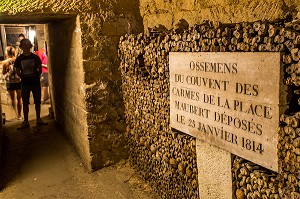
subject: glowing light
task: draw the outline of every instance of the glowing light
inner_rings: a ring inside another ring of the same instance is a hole
[[[33,45],[34,42],[34,38],[36,34],[36,31],[34,30],[29,30],[29,39]]]

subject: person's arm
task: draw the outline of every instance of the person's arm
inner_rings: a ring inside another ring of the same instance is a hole
[[[45,52],[43,52],[41,62],[42,60],[42,67],[47,68],[47,54],[46,56]]]
[[[20,49],[19,48],[18,46],[15,51],[15,57],[18,57]]]
[[[40,76],[42,73],[42,64],[38,65],[38,75]]]
[[[4,61],[2,63],[2,73],[4,76],[7,72],[7,63],[8,62]]]
[[[37,70],[39,77],[42,73],[42,62],[39,56],[38,56],[34,54],[35,56],[35,61],[37,66]]]

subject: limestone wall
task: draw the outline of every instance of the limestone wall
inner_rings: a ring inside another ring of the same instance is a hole
[[[119,65],[119,61],[117,57],[118,42],[121,35],[142,31],[141,19],[139,16],[137,1],[120,1],[111,2],[91,1],[90,6],[91,11],[85,15],[81,15],[81,22],[83,57],[84,81],[86,85],[86,89],[85,98],[87,115],[88,129],[88,137],[90,144],[90,152],[92,156],[92,168],[94,169],[109,165],[123,158],[127,158],[127,150],[124,148],[126,144],[124,137],[125,126],[124,115],[124,110],[122,98],[120,72],[118,69]]]
[[[214,1],[204,0],[171,0],[167,1],[157,0],[140,0],[140,9],[144,24],[144,28],[146,31],[148,27],[152,27],[160,24],[165,26],[169,29],[173,27],[181,18],[185,19],[190,25],[203,23],[203,20],[218,21],[225,23],[233,23],[246,21],[251,22],[261,20],[271,20],[271,21],[285,17],[288,12],[300,11],[300,0],[218,0]]]
[[[51,96],[53,102],[54,111],[56,120],[68,134],[71,140],[74,144],[77,150],[85,162],[90,162],[89,144],[87,136],[86,108],[84,103],[85,89],[83,84],[84,74],[82,64],[81,32],[79,26],[79,18],[72,18],[64,21],[47,24],[46,32],[47,40],[48,43],[49,73]]]
[[[45,28],[43,24],[38,24],[35,26],[36,30],[35,28],[37,40],[37,45],[39,50],[41,49],[45,49],[45,33],[44,33],[45,31],[44,30]]]
[[[290,15],[297,18],[296,13],[300,11],[300,2],[296,0],[268,0],[264,1],[260,0],[227,0],[223,1],[181,0],[172,0],[168,1],[154,0],[140,0],[140,11],[143,18],[144,31],[149,32],[150,28],[156,26],[156,32],[165,29],[169,29],[184,25],[194,26],[196,24],[201,24],[206,20],[214,22],[218,21],[227,25],[242,22],[268,21],[273,23],[280,20],[284,19],[288,20]],[[297,114],[293,115],[282,116],[283,125],[279,130],[279,142],[278,146],[280,150],[278,155],[280,159],[279,163],[280,170],[279,174],[274,173],[245,160],[235,156],[233,159],[232,171],[233,179],[234,197],[241,198],[295,198],[299,197],[299,178],[297,172],[299,166],[297,138],[298,138]],[[299,110],[297,103],[297,99],[291,99],[293,103],[291,112],[295,112]],[[173,51],[181,51],[180,48],[184,49],[184,45],[176,42],[178,47],[172,48]],[[150,45],[161,50],[161,46],[157,47],[156,41],[152,41]],[[207,50],[222,50],[229,51],[221,47]],[[293,69],[287,65],[287,72],[292,73]],[[285,51],[288,55],[291,49]],[[252,48],[253,51],[258,50],[258,48]],[[287,28],[295,30],[292,26]],[[291,86],[290,88],[296,89],[297,87]],[[230,49],[239,51],[242,49]],[[292,75],[294,79],[298,75]],[[157,63],[154,60],[151,64]],[[187,22],[183,25],[182,21]],[[191,44],[188,48],[195,45]],[[280,25],[280,28],[286,27]],[[152,57],[150,60],[156,59]],[[265,47],[263,49],[268,51]],[[242,45],[242,48],[246,47]]]
[[[122,96],[120,90],[121,80],[118,68],[117,47],[120,35],[142,31],[142,27],[138,1],[100,1],[92,0],[84,1],[62,0],[24,0],[20,1],[3,1],[0,5],[0,23],[42,23],[49,24],[48,28],[49,34],[48,40],[51,48],[52,76],[53,83],[52,88],[56,119],[62,125],[73,142],[88,168],[93,170],[114,163],[123,158],[127,157],[123,135],[124,129],[124,118]]]

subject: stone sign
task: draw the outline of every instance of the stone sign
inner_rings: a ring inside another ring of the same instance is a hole
[[[237,52],[233,53],[225,52],[220,53],[200,52],[195,53],[177,52],[171,52],[169,56],[170,74],[170,109],[171,127],[196,137],[215,146],[219,147],[271,170],[278,172],[278,165],[277,146],[278,140],[277,129],[279,125],[279,116],[286,108],[285,86],[283,84],[283,73],[281,65],[281,58],[280,53],[264,52],[259,52],[255,53],[249,52]]]

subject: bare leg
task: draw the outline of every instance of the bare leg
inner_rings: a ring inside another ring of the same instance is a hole
[[[22,104],[21,91],[22,90],[16,90],[17,94],[17,104],[18,116],[21,117]]]
[[[49,86],[44,88],[45,89],[44,93],[45,91],[45,96],[46,96],[45,100],[46,100],[50,97],[49,94]]]
[[[44,93],[44,87],[41,87],[41,101],[43,102],[45,100]]]
[[[11,104],[15,113],[16,114],[17,114],[17,110],[15,109],[17,109],[15,99],[15,91],[8,91],[10,96],[11,102]]]
[[[41,100],[42,102],[48,99],[49,98],[48,89],[50,87],[41,87]]]

